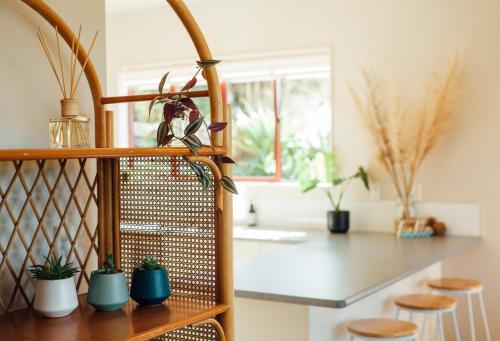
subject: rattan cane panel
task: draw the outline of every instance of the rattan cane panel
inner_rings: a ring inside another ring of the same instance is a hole
[[[187,327],[176,330],[157,338],[151,340],[158,341],[205,341],[218,340],[218,336],[216,330],[212,326],[208,325],[203,325],[195,327]]]
[[[138,265],[145,255],[154,255],[167,267],[173,295],[192,297],[216,301],[215,208],[214,187],[204,192],[186,160],[175,157],[143,157],[141,158],[124,158],[120,160],[121,183],[120,194],[122,267],[129,277],[134,267]],[[205,171],[211,174],[209,168],[205,166]]]
[[[96,268],[97,244],[97,184],[94,161],[81,160],[23,161],[8,161],[0,162],[0,313],[24,308],[31,305],[34,292],[34,282],[27,271],[31,265],[45,262],[45,257],[49,255],[62,256],[82,270],[75,278],[80,293],[86,292],[90,271]]]

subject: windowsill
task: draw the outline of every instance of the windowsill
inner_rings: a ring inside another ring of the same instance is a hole
[[[297,181],[291,181],[293,180],[287,181],[251,181],[247,180],[239,181],[236,177],[235,181],[237,186],[241,185],[245,187],[263,187],[286,188],[294,188],[298,189],[301,187]],[[321,183],[317,185],[317,188],[327,188],[331,187],[331,184],[327,183]]]

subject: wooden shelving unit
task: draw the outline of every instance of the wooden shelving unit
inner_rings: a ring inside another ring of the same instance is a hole
[[[104,341],[131,340],[137,341],[150,339],[180,328],[192,325],[228,311],[229,305],[209,303],[180,297],[172,297],[165,304],[151,307],[139,307],[131,300],[122,310],[105,313],[96,313],[93,308],[86,304],[86,295],[80,295],[80,307],[72,314],[67,317],[58,319],[46,319],[37,315],[30,309],[20,310],[0,317],[1,338],[7,340],[51,341],[58,340]]]
[[[0,335],[0,339],[35,340],[173,340],[234,340],[233,321],[232,244],[232,197],[220,184],[221,173],[211,157],[226,154],[231,150],[231,117],[229,108],[223,106],[219,84],[215,67],[205,68],[208,89],[190,93],[189,97],[209,97],[211,122],[228,121],[227,129],[210,134],[213,148],[203,147],[195,158],[187,148],[113,148],[113,112],[105,110],[105,104],[150,100],[152,95],[104,97],[94,65],[89,59],[85,72],[94,103],[95,135],[95,149],[22,149],[0,150],[0,232]],[[116,266],[124,270],[128,277],[144,255],[154,255],[168,268],[172,295],[164,304],[153,307],[139,307],[131,301],[121,310],[109,313],[99,313],[86,304],[86,291],[91,271],[101,265],[106,253],[114,253]],[[57,319],[44,319],[32,311],[33,285],[26,272],[30,265],[41,262],[45,256],[58,254],[61,250],[66,258],[82,269],[75,281],[80,294],[80,307],[68,317]],[[201,60],[213,60],[204,37],[194,19],[182,0],[167,0],[187,30]],[[76,36],[62,18],[41,0],[21,0],[59,30],[67,44],[77,41]],[[209,191],[203,191],[186,160],[199,162],[215,181]],[[80,45],[77,58],[81,65],[88,58],[85,49]],[[223,174],[231,176],[231,166],[223,165]]]

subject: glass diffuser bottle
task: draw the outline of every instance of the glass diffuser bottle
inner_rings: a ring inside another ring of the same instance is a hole
[[[82,51],[80,41],[82,31],[82,27],[80,27],[77,39],[72,41],[70,58],[71,56],[69,77],[65,77],[64,66],[59,40],[59,32],[57,26],[55,26],[55,34],[57,45],[57,59],[52,58],[52,54],[46,41],[43,31],[39,27],[37,35],[61,91],[63,98],[60,102],[61,108],[61,115],[50,119],[49,124],[49,143],[51,148],[86,148],[90,147],[90,122],[89,118],[80,114],[78,101],[74,99],[75,93],[86,66],[89,60],[91,52],[98,34],[96,31],[85,59],[79,72],[77,72],[77,67],[78,55]]]
[[[60,101],[61,105],[61,116],[57,117],[51,118],[49,124],[49,130],[50,148],[88,148],[90,145],[90,120],[86,117],[79,114],[79,102],[73,99],[63,99]]]

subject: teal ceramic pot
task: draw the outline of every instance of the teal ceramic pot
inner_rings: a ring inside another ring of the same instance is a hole
[[[111,274],[107,274],[102,270],[94,270],[91,274],[87,299],[88,304],[89,304],[99,311],[112,311],[120,309],[123,305],[127,303],[129,299],[128,289],[124,272],[120,272]]]
[[[132,275],[130,297],[140,305],[155,305],[160,304],[170,296],[171,292],[168,277],[167,269],[144,270],[136,267]]]

